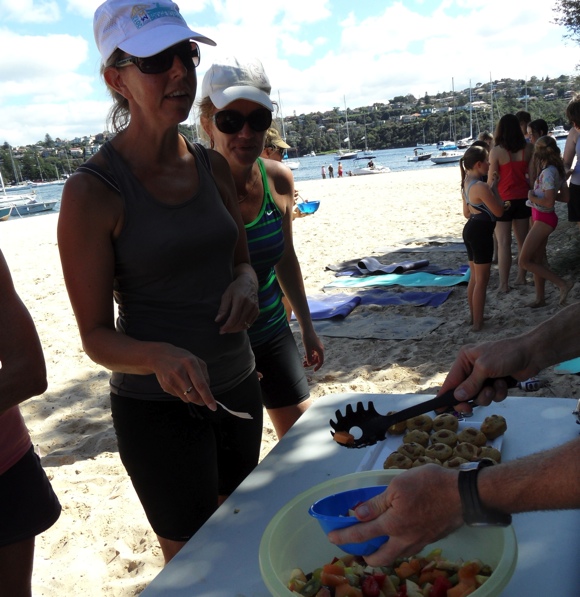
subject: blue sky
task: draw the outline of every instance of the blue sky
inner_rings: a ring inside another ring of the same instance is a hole
[[[387,101],[395,96],[411,93],[417,97],[450,90],[453,78],[456,91],[491,79],[540,77],[574,73],[579,47],[563,39],[565,30],[554,25],[553,1],[533,4],[501,0],[410,0],[400,1],[366,0],[182,0],[177,2],[190,27],[216,40],[217,48],[202,46],[202,62],[198,70],[199,81],[212,62],[227,55],[260,56],[271,81],[274,100],[280,98],[283,115],[344,107],[345,98],[349,108]],[[110,101],[99,75],[99,57],[92,34],[92,15],[101,0],[0,0],[0,143],[27,144],[44,139],[45,134],[66,139],[104,131]]]

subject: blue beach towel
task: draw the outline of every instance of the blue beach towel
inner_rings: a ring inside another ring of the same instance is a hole
[[[312,320],[335,319],[344,319],[359,305],[383,305],[388,306],[401,305],[437,307],[444,303],[450,295],[452,291],[436,292],[413,291],[397,293],[381,289],[370,289],[361,291],[354,295],[341,293],[311,297],[307,297],[308,304]],[[292,312],[292,320],[297,319]]]
[[[307,297],[308,304],[312,320],[318,320],[336,318],[344,318],[350,314],[355,307],[361,303],[361,298],[357,295],[336,294],[317,297]],[[292,320],[296,319],[295,314],[292,312]]]
[[[361,305],[375,304],[376,305],[401,305],[424,306],[437,307],[444,303],[448,298],[452,291],[435,292],[417,291],[400,292],[400,293],[374,288],[356,294],[361,300]]]
[[[404,274],[387,274],[375,276],[367,276],[360,278],[340,278],[324,286],[324,288],[354,288],[375,287],[396,285],[412,287],[446,287],[469,282],[470,275],[469,268],[463,275],[445,275],[420,272],[415,272]]]

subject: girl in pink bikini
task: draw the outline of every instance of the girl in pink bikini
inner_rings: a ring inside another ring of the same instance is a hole
[[[536,295],[535,299],[529,306],[533,308],[545,306],[545,281],[548,280],[558,287],[560,292],[559,305],[565,305],[567,296],[573,286],[574,282],[563,279],[549,269],[545,256],[546,247],[549,236],[555,229],[559,220],[554,208],[556,199],[567,202],[569,195],[564,166],[559,149],[554,138],[550,136],[544,136],[536,140],[533,157],[534,171],[538,172],[533,189],[528,192],[529,203],[532,208],[532,227],[525,240],[519,259],[519,266],[533,273]]]

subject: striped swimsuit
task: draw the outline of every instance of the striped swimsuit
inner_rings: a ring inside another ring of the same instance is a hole
[[[258,157],[258,163],[262,177],[264,189],[264,198],[260,212],[254,221],[245,225],[252,266],[256,272],[258,278],[259,288],[258,294],[260,313],[258,318],[248,331],[252,346],[258,346],[268,341],[280,332],[287,324],[285,308],[282,302],[282,292],[274,268],[284,253],[284,236],[282,228],[282,216],[271,194],[262,160]]]

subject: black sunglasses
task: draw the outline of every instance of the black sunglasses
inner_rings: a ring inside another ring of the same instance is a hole
[[[166,72],[172,68],[175,56],[178,56],[187,70],[191,71],[200,64],[200,50],[198,44],[192,41],[188,41],[173,46],[155,55],[148,57],[138,57],[130,56],[119,60],[114,64],[118,68],[124,67],[134,63],[143,74],[158,74]]]
[[[260,108],[253,111],[246,116],[235,110],[223,110],[218,112],[213,115],[213,119],[218,130],[225,134],[234,134],[240,132],[243,128],[246,122],[254,132],[262,132],[268,129],[272,122],[272,112],[265,108]]]

